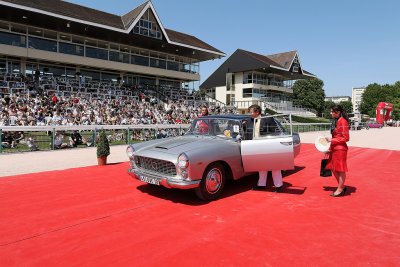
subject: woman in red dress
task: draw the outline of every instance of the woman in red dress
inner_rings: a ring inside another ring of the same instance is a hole
[[[342,196],[346,193],[346,189],[344,185],[346,177],[347,167],[347,153],[348,147],[346,143],[349,139],[349,130],[348,117],[346,113],[340,105],[336,105],[331,108],[331,114],[333,118],[331,129],[332,138],[326,137],[327,142],[331,142],[330,149],[329,159],[326,168],[332,170],[334,176],[338,182],[338,186],[336,190],[329,196],[336,197]]]

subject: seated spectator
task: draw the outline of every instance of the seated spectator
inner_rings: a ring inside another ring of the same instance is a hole
[[[25,142],[24,139],[25,138],[24,133],[23,131],[16,131],[18,132],[14,132],[12,136],[13,139],[15,143],[15,147],[21,142]]]
[[[57,97],[54,92],[52,96],[52,101],[55,103],[59,102],[58,101]]]
[[[27,142],[28,148],[29,146],[30,151],[35,151],[39,150],[37,145],[35,143],[35,137],[33,135],[29,135],[29,136],[26,142]]]
[[[7,132],[9,131],[2,133],[2,141],[1,143],[2,147],[7,148],[15,148],[15,142],[11,134],[11,132]]]
[[[54,146],[56,149],[60,149],[65,148],[68,146],[67,143],[64,143],[62,142],[65,137],[64,133],[60,131],[57,131],[55,136],[54,139]]]
[[[53,117],[52,120],[55,124],[59,124],[60,121],[61,123],[63,119],[62,117],[59,113],[58,110]]]
[[[117,142],[123,140],[124,140],[124,134],[123,132],[119,132],[119,131],[117,128],[114,132],[113,136],[113,140],[115,140]]]
[[[88,143],[85,137],[80,134],[77,130],[75,130],[70,134],[69,139],[70,147],[77,147],[79,145],[87,145],[88,147]]]
[[[9,125],[8,122],[8,118],[4,118],[0,120],[0,126],[8,126]]]

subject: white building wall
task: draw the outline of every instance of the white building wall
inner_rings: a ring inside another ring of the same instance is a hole
[[[352,87],[352,98],[353,112],[356,113],[360,113],[359,108],[359,106],[362,100],[362,96],[366,88],[365,87],[361,87],[355,88],[357,87]]]
[[[270,85],[252,84],[243,84],[243,71],[238,73],[234,73],[234,90],[228,92],[226,86],[216,87],[216,94],[215,98],[220,101],[226,104],[226,95],[229,94],[234,95],[235,101],[237,104],[236,106],[239,108],[247,108],[247,106],[251,105],[253,101],[259,101],[259,98],[249,97],[243,98],[243,88],[258,88],[262,89],[278,91],[290,93],[293,93],[293,89],[291,89],[284,87],[279,87]],[[245,105],[244,101],[249,102]]]
[[[219,86],[221,87],[216,87],[215,90],[215,98],[219,101],[226,104],[226,86]]]

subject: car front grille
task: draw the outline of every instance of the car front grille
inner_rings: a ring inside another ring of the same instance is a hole
[[[161,173],[170,176],[176,176],[176,169],[175,165],[171,162],[157,159],[150,158],[139,156],[135,156],[135,163],[137,167],[154,172]]]

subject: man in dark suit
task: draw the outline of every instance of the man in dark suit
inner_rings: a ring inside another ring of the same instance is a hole
[[[254,137],[258,137],[263,136],[269,134],[273,134],[280,133],[280,129],[273,117],[269,117],[255,120],[257,118],[261,118],[261,107],[258,105],[253,105],[248,108],[251,118],[246,121],[245,126],[245,130],[246,140],[251,140],[253,137],[253,129],[254,131]],[[283,187],[282,177],[281,170],[271,170],[274,183],[275,187],[275,193],[278,193],[282,191]],[[269,170],[259,170],[259,178],[257,186],[253,187],[253,190],[264,190],[266,187],[267,176]]]
[[[260,119],[255,119],[261,117],[261,107],[258,105],[251,105],[248,110],[251,116],[252,117],[246,120],[244,125],[245,135],[245,139],[250,141],[253,137],[253,131],[254,127],[256,128],[254,134],[255,137],[264,136],[267,134],[273,134],[281,131],[279,129],[274,119],[272,117],[268,117]]]

